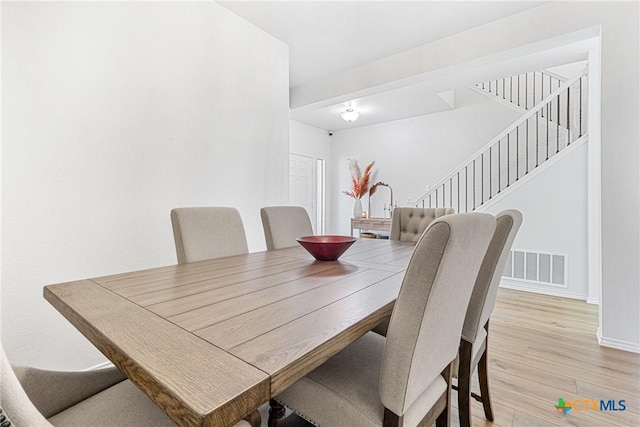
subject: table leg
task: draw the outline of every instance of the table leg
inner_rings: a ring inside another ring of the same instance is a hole
[[[271,398],[269,402],[270,406],[268,423],[268,427],[285,427],[285,409],[283,405]]]

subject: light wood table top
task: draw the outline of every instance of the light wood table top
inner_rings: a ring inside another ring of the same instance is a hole
[[[391,311],[414,246],[410,243],[384,240],[360,239],[337,261],[317,262],[301,247],[248,254],[46,286],[44,297],[179,425],[225,426],[235,423],[371,329]]]

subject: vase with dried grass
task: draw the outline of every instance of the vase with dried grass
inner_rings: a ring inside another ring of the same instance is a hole
[[[351,176],[351,191],[343,191],[344,194],[355,199],[354,200],[353,213],[352,211],[353,218],[360,218],[362,214],[362,205],[361,198],[369,192],[373,168],[375,161],[373,161],[366,166],[362,173],[356,159],[349,159],[349,169]]]

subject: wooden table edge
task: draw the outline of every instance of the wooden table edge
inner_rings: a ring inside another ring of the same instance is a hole
[[[137,311],[155,322],[166,322],[158,316],[89,280],[44,286],[43,297],[58,311],[139,388],[178,425],[193,426],[210,426],[233,425],[267,401],[271,395],[270,388],[271,379],[268,374],[228,353],[170,323],[163,326],[178,329],[178,336],[182,335],[191,341],[198,340],[216,350],[221,357],[226,357],[236,365],[241,364],[246,366],[242,369],[250,372],[254,379],[244,391],[236,394],[208,412],[196,409],[160,379],[155,378],[148,367],[136,363],[126,355],[126,351],[106,337],[104,331],[84,318],[87,313],[82,313],[61,298],[61,293],[66,293],[72,286],[89,286],[103,296],[120,300],[131,309]],[[247,400],[247,392],[252,396]]]

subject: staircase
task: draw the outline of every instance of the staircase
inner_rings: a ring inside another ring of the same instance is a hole
[[[522,112],[522,116],[417,199],[415,203],[416,207],[452,207],[459,213],[474,211],[484,204],[518,184],[521,179],[540,168],[568,147],[580,145],[587,140],[587,79],[586,70],[571,79],[566,79],[548,72],[536,71],[478,84],[476,89]]]

